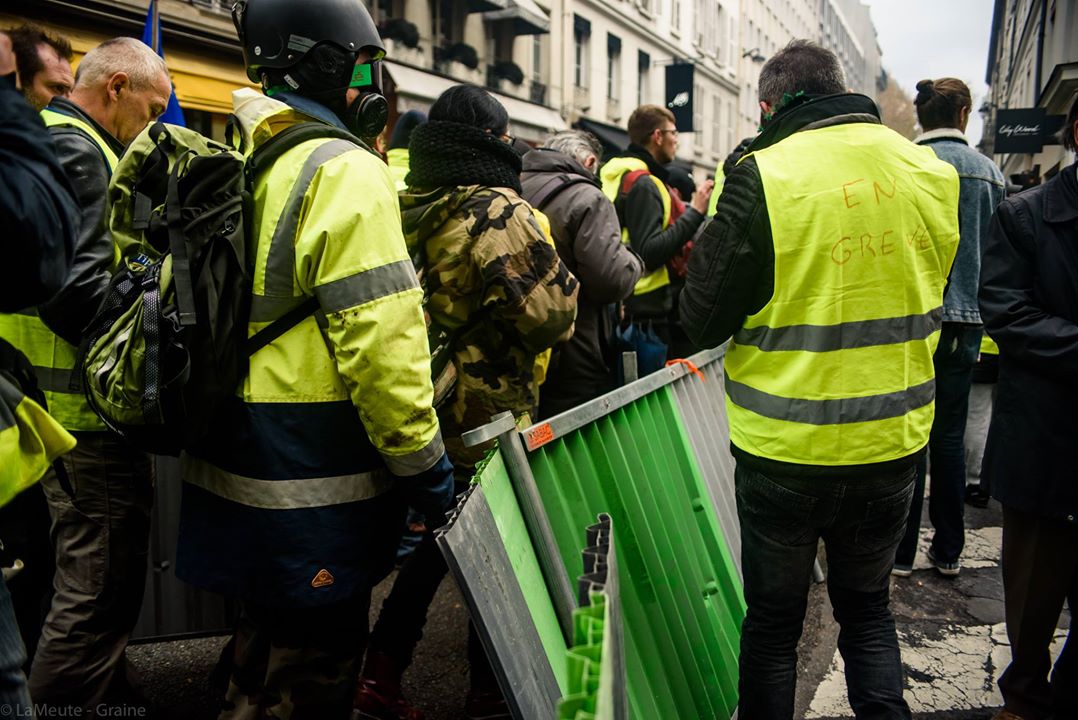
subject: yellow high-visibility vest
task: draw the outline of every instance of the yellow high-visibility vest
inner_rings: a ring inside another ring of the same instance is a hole
[[[999,348],[997,344],[987,333],[983,333],[980,346],[980,353],[983,354],[999,355]]]
[[[624,174],[639,170],[648,170],[645,162],[637,158],[617,157],[606,163],[600,171],[600,177],[603,193],[613,202],[617,199]],[[660,289],[670,283],[669,275],[665,265],[643,276],[637,283],[634,289],[634,295],[640,295]],[[648,177],[654,182],[659,191],[663,207],[662,229],[664,230],[670,225],[671,209],[671,199],[668,190],[662,180],[649,172]],[[622,226],[621,237],[623,244],[631,244],[628,229]]]
[[[405,179],[410,169],[409,148],[392,148],[386,152],[386,162],[394,181],[397,192],[403,192],[408,188]]]
[[[926,446],[933,419],[935,390],[933,359],[941,325],[943,290],[958,244],[958,178],[954,168],[880,124],[852,123],[797,132],[773,146],[754,153],[767,200],[775,252],[774,295],[734,336],[725,358],[727,406],[733,444],[752,455],[792,463],[841,466],[881,462],[906,457]]]
[[[47,401],[50,413],[65,429],[72,431],[101,431],[106,429],[105,424],[93,413],[80,390],[71,390],[71,374],[76,361],[77,348],[53,333],[38,316],[35,310],[31,309],[20,313],[0,315],[0,335],[25,354],[32,364]],[[93,126],[80,119],[47,109],[40,112],[46,127],[74,127],[85,133],[100,150],[111,175],[118,161],[116,154]]]
[[[720,161],[716,167],[714,181],[714,187],[709,202],[707,213],[707,217],[711,217],[715,214],[719,198],[720,198],[725,179],[723,168],[725,161]]]

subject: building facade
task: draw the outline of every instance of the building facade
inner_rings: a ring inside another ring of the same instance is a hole
[[[571,124],[591,130],[610,148],[628,143],[625,127],[631,111],[641,104],[666,104],[666,70],[674,64],[693,65],[691,94],[675,101],[692,103],[691,127],[679,121],[680,137],[679,159],[700,179],[713,170],[719,157],[724,156],[737,142],[733,129],[738,94],[737,73],[738,64],[737,35],[739,0],[554,0],[561,19],[561,31],[552,37],[552,87],[559,111]]]
[[[764,62],[791,40],[798,38],[819,40],[819,0],[742,0],[742,11],[740,19],[740,54],[738,78],[739,88],[738,139],[754,135],[758,132],[760,121],[760,110],[757,90],[760,70]]]
[[[879,50],[868,11],[859,0],[366,0],[389,51],[383,79],[391,107],[390,123],[409,108],[425,110],[442,91],[456,82],[486,85],[509,110],[514,135],[535,145],[554,131],[576,126],[594,131],[611,151],[627,144],[626,121],[634,108],[644,103],[683,105],[692,100],[691,126],[682,120],[679,162],[702,181],[744,136],[755,134],[760,119],[756,91],[760,65],[792,38],[812,38],[837,51],[853,88],[869,94],[879,73]],[[160,0],[163,45],[180,103],[197,129],[221,137],[229,109],[231,89],[248,84],[230,16],[231,0]],[[70,38],[78,55],[109,36],[140,35],[148,0],[9,0],[0,14],[0,28],[28,18]],[[667,98],[667,68],[692,66],[691,92]]]
[[[819,42],[835,52],[843,65],[849,89],[873,98],[882,88],[883,77],[881,62],[882,55],[869,9],[861,0],[821,0]]]
[[[1012,183],[1023,185],[1049,178],[1076,158],[1048,135],[1059,124],[1052,116],[1065,115],[1078,92],[1078,3],[1067,0],[995,0],[986,78],[990,91],[981,111],[985,118],[984,132],[980,149],[994,159]],[[1042,138],[1047,141],[1039,152],[999,152],[996,146],[997,129],[1001,128],[999,111],[1024,109],[1042,110],[1045,117]]]

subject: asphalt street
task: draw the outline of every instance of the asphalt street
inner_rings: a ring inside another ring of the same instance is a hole
[[[1003,593],[999,567],[1001,511],[994,502],[987,510],[967,508],[967,543],[962,573],[955,580],[942,577],[925,563],[923,550],[931,531],[922,530],[922,549],[912,577],[892,580],[892,597],[902,649],[907,685],[906,696],[916,718],[927,720],[988,720],[1002,703],[995,682],[1010,657],[1003,620]],[[466,654],[466,610],[452,579],[446,579],[436,598],[425,634],[404,684],[407,696],[424,711],[428,720],[461,720],[468,681]],[[207,680],[225,640],[222,636],[189,640],[140,644],[129,649],[129,656],[139,672],[146,695],[157,705],[156,715],[164,720],[201,720],[215,717],[215,701]],[[845,695],[841,659],[834,648],[838,629],[831,615],[825,584],[813,585],[800,650],[796,717],[811,720],[852,717]],[[372,618],[387,589],[392,577],[375,591]],[[1070,617],[1066,611],[1060,622],[1059,649]]]

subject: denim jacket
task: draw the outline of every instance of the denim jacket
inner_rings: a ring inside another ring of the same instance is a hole
[[[955,167],[960,179],[959,213],[960,241],[950,276],[943,307],[943,322],[981,324],[978,302],[982,242],[988,233],[990,219],[1004,195],[1004,181],[1001,171],[991,160],[969,146],[967,139],[959,129],[943,128],[926,132],[913,141],[931,147],[939,158]]]

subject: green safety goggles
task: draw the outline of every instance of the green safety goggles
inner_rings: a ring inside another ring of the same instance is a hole
[[[370,62],[354,66],[347,88],[369,88],[380,93],[381,60],[374,60]],[[272,96],[280,92],[289,92],[293,89],[286,85],[278,85],[265,89],[266,96]]]

